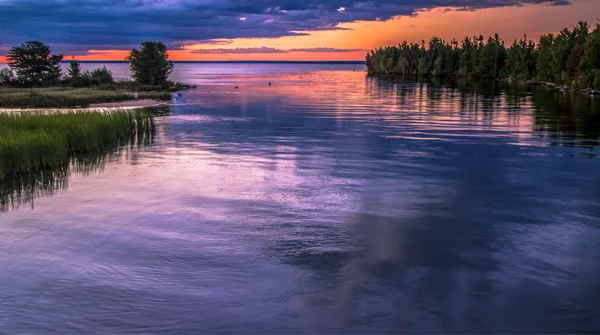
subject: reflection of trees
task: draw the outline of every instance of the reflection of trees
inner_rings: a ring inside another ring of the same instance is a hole
[[[554,140],[552,143],[556,145],[590,147],[598,145],[598,138],[600,138],[600,99],[576,94],[571,94],[555,93],[543,88],[537,88],[532,97],[536,110],[534,130],[538,131],[541,136],[548,137]]]
[[[67,189],[69,179],[73,174],[86,176],[93,173],[102,173],[107,162],[120,160],[125,154],[132,159],[130,153],[132,147],[141,146],[147,146],[151,145],[154,137],[153,131],[149,129],[147,133],[141,132],[136,134],[124,145],[116,145],[112,148],[102,153],[79,155],[72,157],[61,165],[51,169],[46,169],[20,175],[16,177],[3,181],[0,185],[0,212],[16,209],[29,203],[33,209],[35,199],[42,197],[51,196],[56,193]]]
[[[271,244],[267,252],[287,264],[308,270],[310,275],[301,286],[319,290],[306,295],[311,308],[325,301],[335,311],[322,317],[328,321],[326,331],[343,332],[355,331],[362,322],[382,322],[385,326],[396,325],[395,331],[454,332],[490,332],[503,328],[493,322],[495,317],[488,306],[510,302],[527,302],[531,298],[522,286],[501,292],[496,290],[497,276],[506,265],[500,252],[512,249],[511,228],[505,222],[536,222],[526,209],[535,209],[539,204],[522,188],[531,185],[526,181],[514,180],[514,176],[536,173],[534,169],[524,170],[512,161],[518,152],[517,147],[508,145],[489,145],[486,138],[476,146],[465,147],[446,142],[437,143],[441,153],[456,153],[461,159],[443,160],[444,168],[426,158],[411,157],[414,168],[396,167],[387,170],[370,161],[388,162],[398,159],[392,156],[400,141],[388,146],[379,136],[370,136],[367,128],[360,142],[352,145],[362,147],[357,155],[364,160],[354,173],[354,178],[362,179],[360,209],[338,221],[293,225],[279,227],[287,232]],[[595,102],[587,97],[558,94],[543,89],[529,90],[501,83],[451,82],[405,83],[399,80],[367,78],[367,96],[373,99],[394,104],[399,113],[405,108],[412,112],[445,113],[460,114],[464,132],[469,132],[470,121],[478,121],[487,126],[497,126],[499,114],[507,118],[508,127],[520,124],[521,119],[534,120],[533,124],[525,123],[536,136],[550,135],[564,141],[567,137],[579,140],[578,145],[597,145],[599,122]],[[344,156],[332,151],[332,166],[343,166],[344,160],[360,158]],[[362,178],[361,171],[369,171],[376,176],[379,167],[388,179],[370,177]],[[439,313],[432,319],[442,324],[429,324],[421,319],[429,313]],[[504,299],[501,294],[510,291],[517,295],[510,300]],[[376,115],[382,123],[387,122],[385,112]],[[500,317],[514,322],[515,316],[507,313]],[[426,105],[423,109],[416,108],[423,95]],[[531,313],[537,317],[546,312],[541,308]],[[449,182],[439,174],[450,173]],[[549,293],[545,287],[536,292]],[[517,209],[513,213],[503,207]]]
[[[493,125],[497,112],[506,113],[512,124],[518,124],[521,117],[528,116],[532,112],[534,116],[532,129],[537,137],[553,139],[552,145],[588,147],[596,146],[600,137],[600,99],[580,94],[566,94],[554,92],[542,87],[533,87],[486,80],[482,81],[462,79],[432,79],[422,82],[415,82],[401,78],[367,77],[367,94],[378,99],[396,97],[397,107],[401,109],[408,103],[419,99],[415,94],[426,97],[425,104],[433,109],[445,109],[459,113],[470,119],[481,119],[485,125]],[[457,94],[459,102],[457,110],[452,110],[452,100]]]

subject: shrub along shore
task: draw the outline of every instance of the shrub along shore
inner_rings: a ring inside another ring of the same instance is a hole
[[[173,83],[168,78],[173,69],[173,64],[169,59],[166,46],[159,42],[143,42],[140,50],[132,49],[127,59],[133,80],[114,81],[111,71],[104,67],[82,72],[79,62],[72,60],[66,74],[62,73],[61,63],[63,55],[52,55],[49,46],[37,41],[29,41],[11,48],[6,57],[9,67],[0,70],[0,108],[50,108],[83,107],[98,103],[109,103],[142,99],[160,101],[168,101],[172,99],[171,93],[192,87],[181,83]]]
[[[168,102],[172,100],[171,92],[186,89],[190,87],[182,84],[175,84],[166,87],[152,86],[143,86],[137,85],[133,82],[114,82],[116,83],[89,87],[76,87],[60,86],[40,87],[26,88],[28,87],[0,86],[0,108],[73,108],[77,107],[81,108],[98,103],[116,102],[146,99]]]
[[[154,119],[145,112],[138,110],[129,111],[120,110],[106,113],[90,112],[46,113],[38,112],[34,113],[0,114],[0,182],[10,177],[30,173],[44,169],[64,166],[73,156],[106,150],[149,137],[155,132],[155,126]]]
[[[455,40],[448,42],[434,36],[427,46],[424,41],[420,44],[404,42],[398,45],[372,50],[365,56],[369,74],[378,74],[429,77],[460,77],[502,79],[536,85],[542,85],[558,91],[577,91],[588,94],[600,94],[600,20],[593,31],[587,22],[581,21],[571,30],[565,28],[557,34],[542,35],[537,45],[525,36],[507,47],[498,34],[485,40],[483,36],[466,37],[461,43]]]

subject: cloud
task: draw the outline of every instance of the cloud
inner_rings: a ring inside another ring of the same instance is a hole
[[[6,44],[0,44],[0,53],[4,54],[5,53],[9,51],[11,47],[10,45]]]
[[[299,52],[319,52],[326,53],[345,52],[365,51],[367,50],[359,49],[349,49],[329,48],[294,48],[296,49],[291,49],[288,51]]]
[[[222,48],[216,49],[204,49],[191,51],[191,53],[198,54],[263,54],[282,53],[286,53],[289,51],[268,47],[262,46],[264,47],[244,48],[240,48],[226,49]]]
[[[262,46],[263,47],[243,48],[237,48],[229,49],[223,48],[192,50],[191,53],[196,54],[269,54],[278,53],[301,52],[319,52],[328,53],[343,52],[362,51],[366,51],[361,49],[348,49],[326,48],[308,48],[286,49],[279,49],[270,47]]]
[[[518,6],[529,4],[570,5],[570,0],[373,0],[369,1],[343,0],[255,0],[249,1],[227,0],[46,0],[0,0],[0,29],[3,43],[12,45],[33,39],[59,46],[58,52],[80,49],[85,45],[97,49],[108,46],[124,49],[146,40],[159,40],[167,43],[170,48],[181,48],[183,41],[206,41],[216,39],[223,41],[247,37],[276,37],[303,34],[307,31],[340,29],[338,24],[357,21],[387,20],[399,16],[410,16],[422,11],[441,7],[462,10],[476,10],[495,7]]]

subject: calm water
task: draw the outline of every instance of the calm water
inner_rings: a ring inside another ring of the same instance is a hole
[[[268,333],[533,332],[600,332],[600,100],[492,85],[398,82],[366,77],[362,65],[298,64],[177,64],[173,78],[199,86],[177,98],[172,107],[158,111],[158,130],[152,145],[122,149],[26,183],[20,197],[4,186],[4,195],[14,195],[0,214],[0,333],[196,333],[201,332]],[[108,64],[117,76],[127,76],[125,64]]]

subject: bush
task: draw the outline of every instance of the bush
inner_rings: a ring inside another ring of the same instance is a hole
[[[596,70],[595,73],[593,84],[594,89],[596,90],[600,90],[600,70]]]
[[[14,83],[16,79],[12,70],[8,68],[3,68],[5,69],[0,69],[0,85],[9,85]]]
[[[92,70],[89,74],[91,78],[93,85],[111,84],[114,83],[113,77],[112,76],[112,72],[105,67],[101,68],[99,68]]]
[[[65,84],[72,87],[77,88],[87,87],[91,86],[89,77],[81,75],[80,76],[68,78],[65,79]]]
[[[115,82],[112,76],[112,72],[105,67],[101,68],[98,68],[91,71],[86,71],[82,72],[76,76],[74,75],[65,79],[65,84],[72,87],[86,87],[104,85],[111,85]]]
[[[566,85],[571,82],[571,81],[568,75],[565,71],[562,71],[561,74],[561,78],[560,83]]]
[[[577,82],[576,83],[576,87],[573,88],[583,88],[590,87],[589,83],[593,80],[593,77],[588,76],[590,75],[581,74],[577,77],[577,80],[573,82]]]

